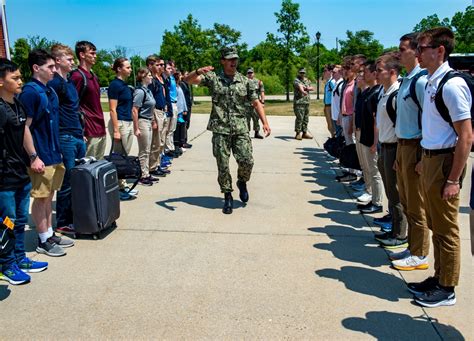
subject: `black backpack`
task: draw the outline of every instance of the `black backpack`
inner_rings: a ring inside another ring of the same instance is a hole
[[[78,94],[79,96],[79,101],[81,101],[83,97],[88,84],[87,78],[84,72],[78,68],[78,69],[73,70],[69,73],[68,78],[69,79],[70,79],[73,73],[77,72],[81,74],[83,81],[82,87],[81,88]],[[91,74],[93,74],[92,72],[91,70]]]
[[[386,110],[389,117],[393,124],[393,127],[395,127],[397,115],[396,111],[397,111],[396,97],[397,97],[399,90],[398,88],[397,90],[393,91],[388,97],[386,104]],[[394,101],[395,98],[395,106],[393,105]]]
[[[469,74],[462,72],[452,70],[447,72],[445,76],[441,80],[439,84],[437,91],[435,95],[435,103],[436,107],[442,118],[452,126],[453,124],[450,116],[449,111],[444,102],[442,95],[442,91],[444,86],[449,79],[456,77],[460,77],[464,79],[471,93],[471,99],[474,93],[474,78]],[[473,123],[474,111],[474,101],[471,101],[471,124]]]
[[[409,89],[409,95],[403,99],[405,100],[409,97],[412,97],[411,98],[417,107],[418,109],[418,126],[420,130],[421,128],[421,121],[422,107],[422,103],[420,103],[417,97],[416,90],[416,84],[420,77],[421,77],[428,74],[428,71],[425,69],[423,69],[414,76],[411,81]]]

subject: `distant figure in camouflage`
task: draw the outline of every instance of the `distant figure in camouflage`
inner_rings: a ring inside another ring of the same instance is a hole
[[[265,98],[265,92],[263,82],[255,77],[253,68],[249,68],[247,71],[247,77],[249,80],[251,87],[255,89],[257,93],[260,103],[264,106]],[[247,104],[247,113],[248,117],[247,117],[249,129],[250,131],[250,121],[254,122],[253,123],[254,137],[258,139],[263,139],[263,136],[259,134],[260,127],[259,122],[259,118],[258,114],[250,101]]]
[[[298,75],[294,81],[294,98],[293,102],[294,112],[296,117],[295,124],[295,133],[296,131],[295,139],[299,140],[306,139],[310,139],[314,137],[307,131],[308,122],[309,118],[309,113],[310,97],[309,92],[314,90],[309,80],[305,77],[306,73],[305,68],[299,69]]]
[[[237,72],[238,58],[237,50],[231,47],[221,50],[221,63],[223,70],[218,73],[213,72],[214,67],[210,66],[201,67],[190,73],[185,79],[190,84],[200,84],[209,88],[213,105],[207,129],[212,131],[213,154],[216,159],[218,168],[218,180],[221,190],[224,195],[224,202],[223,213],[228,214],[233,212],[232,181],[229,169],[229,159],[232,151],[238,164],[238,177],[237,186],[240,192],[238,197],[246,203],[249,199],[246,183],[250,178],[253,166],[252,147],[250,138],[246,112],[246,104],[250,101],[256,110],[262,122],[265,136],[269,136],[271,132],[263,107],[258,98],[257,92],[250,84],[249,79]]]

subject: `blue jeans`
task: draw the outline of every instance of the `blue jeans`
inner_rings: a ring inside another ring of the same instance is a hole
[[[25,256],[25,226],[28,222],[28,218],[30,199],[31,183],[27,183],[24,187],[9,191],[0,191],[0,217],[3,221],[4,217],[8,217],[14,222],[15,247],[12,252],[0,256],[0,267],[7,268],[14,263],[22,260]]]
[[[56,207],[56,225],[59,227],[65,226],[73,223],[72,205],[71,198],[71,185],[70,178],[71,170],[75,165],[75,159],[79,159],[84,157],[86,152],[86,145],[83,139],[77,138],[71,135],[60,135],[60,145],[63,158],[63,163],[65,167],[65,173],[61,189],[57,192]]]

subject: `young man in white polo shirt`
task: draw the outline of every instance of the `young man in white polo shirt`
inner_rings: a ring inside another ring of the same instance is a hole
[[[421,110],[426,82],[426,71],[420,68],[416,54],[419,33],[409,33],[400,38],[399,48],[401,64],[405,67],[407,74],[402,81],[397,98],[397,114],[395,130],[398,140],[396,167],[397,173],[397,184],[404,213],[407,217],[409,249],[389,255],[393,265],[396,269],[403,270],[427,269],[429,265],[427,257],[429,253],[429,231],[426,219],[420,172],[421,156]]]
[[[466,164],[472,144],[472,135],[471,116],[472,96],[465,80],[460,77],[453,77],[446,82],[441,91],[443,103],[448,110],[452,126],[441,117],[435,101],[439,85],[444,76],[452,70],[447,61],[449,54],[454,50],[454,33],[446,27],[438,27],[424,32],[419,36],[418,53],[420,65],[428,70],[428,80],[424,96],[422,122],[422,138],[421,145],[423,149],[422,164],[422,179],[428,226],[432,230],[435,275],[420,283],[409,283],[408,288],[415,296],[415,302],[423,306],[432,307],[447,305],[454,305],[456,301],[454,287],[458,285],[460,272],[460,242],[458,216],[461,184],[465,173]]]
[[[332,91],[331,106],[330,105],[331,113],[331,118],[332,118],[335,136],[339,136],[342,132],[341,126],[337,124],[338,119],[340,111],[340,98],[343,79],[342,76],[342,65],[335,65],[333,69],[332,75],[334,82],[334,90]]]

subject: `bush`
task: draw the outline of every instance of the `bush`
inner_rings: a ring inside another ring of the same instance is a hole
[[[265,94],[268,95],[281,94],[285,93],[285,89],[278,76],[276,75],[256,75],[256,78],[260,79],[263,82],[265,90]]]
[[[200,86],[194,85],[193,86],[193,96],[209,96],[209,91],[207,87]]]

